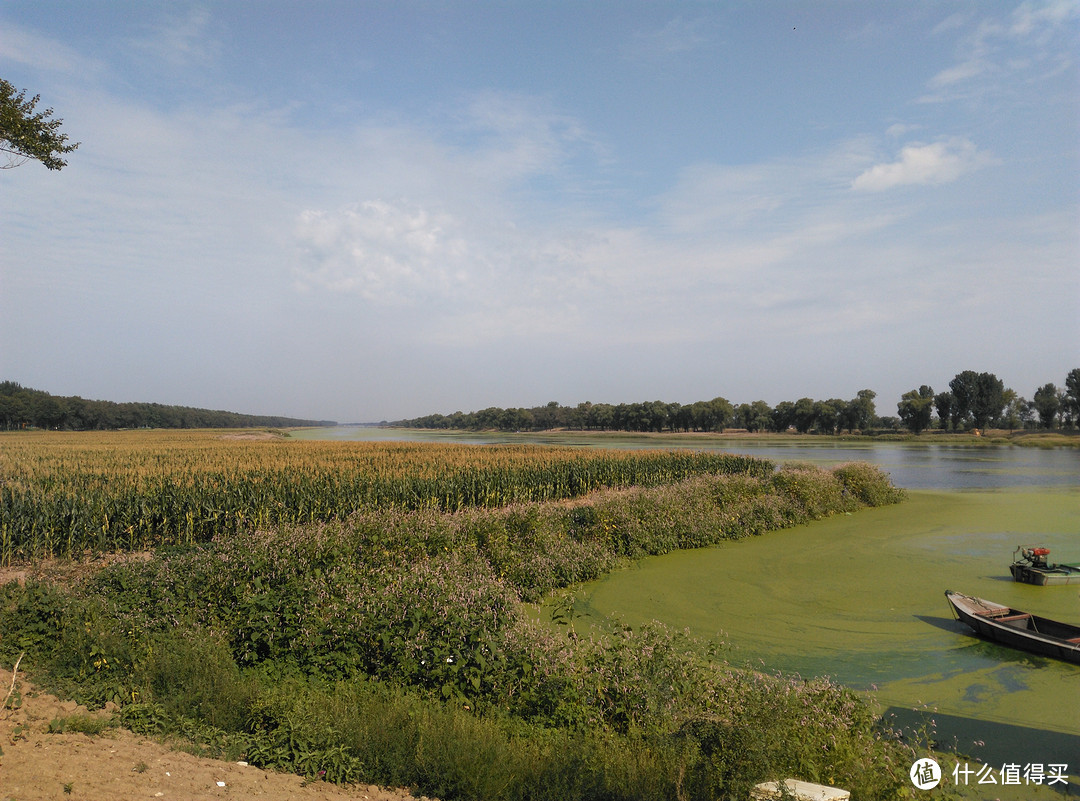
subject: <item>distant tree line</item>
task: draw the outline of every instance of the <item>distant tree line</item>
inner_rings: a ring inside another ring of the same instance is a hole
[[[735,405],[723,397],[687,404],[659,401],[613,404],[585,402],[565,407],[554,401],[534,408],[488,408],[469,413],[435,414],[390,423],[398,426],[427,429],[537,431],[559,428],[588,431],[665,432],[722,432],[731,427],[752,432],[788,432],[832,434],[906,429],[916,433],[935,427],[948,432],[996,427],[1008,429],[1070,427],[1080,426],[1080,368],[1070,371],[1061,390],[1051,383],[1037,389],[1033,401],[1026,401],[991,373],[961,372],[949,383],[949,391],[936,393],[926,384],[903,395],[897,406],[898,416],[877,417],[874,390],[860,390],[854,399],[815,400],[807,397],[771,406],[763,400]]]
[[[898,414],[903,425],[916,434],[933,427],[948,431],[962,431],[992,427],[1013,430],[1027,428],[1072,428],[1080,425],[1080,368],[1075,368],[1066,375],[1064,388],[1060,389],[1051,382],[1039,387],[1030,402],[1007,387],[992,373],[961,372],[950,381],[949,390],[938,393],[925,384],[904,394],[898,405]]]
[[[46,392],[23,387],[12,381],[0,382],[0,429],[40,428],[70,430],[93,430],[139,428],[230,428],[335,425],[334,421],[316,421],[274,416],[259,416],[153,403],[120,403],[98,400],[87,400],[77,396],[54,396]]]
[[[585,402],[571,408],[553,401],[544,406],[529,408],[504,408],[492,407],[471,413],[455,412],[449,415],[435,414],[409,420],[395,421],[393,425],[416,428],[518,431],[535,431],[559,428],[578,430],[646,432],[722,432],[728,428],[742,428],[751,431],[787,431],[790,427],[802,432],[837,433],[843,431],[866,431],[879,422],[876,416],[873,390],[861,390],[853,400],[832,399],[818,402],[809,398],[779,403],[775,408],[760,400],[735,406],[723,397],[687,404],[659,401],[613,404]]]

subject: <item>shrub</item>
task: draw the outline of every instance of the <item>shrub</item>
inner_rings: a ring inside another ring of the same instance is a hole
[[[202,629],[181,629],[156,636],[149,648],[149,655],[138,667],[135,679],[143,689],[142,695],[146,700],[159,703],[167,714],[195,718],[211,726],[225,730],[243,730],[255,689],[251,681],[243,679],[227,645],[220,636]]]
[[[865,462],[855,462],[836,467],[833,472],[846,490],[858,504],[873,507],[897,503],[905,498],[904,489],[893,486],[886,473],[876,466]]]
[[[14,581],[0,586],[0,657],[13,662],[22,651],[36,652],[52,645],[66,618],[70,604],[70,596],[52,583],[30,580],[23,586]]]
[[[773,478],[773,484],[790,502],[792,506],[788,516],[792,523],[818,519],[845,509],[845,505],[842,495],[842,485],[835,473],[804,465],[785,465]]]

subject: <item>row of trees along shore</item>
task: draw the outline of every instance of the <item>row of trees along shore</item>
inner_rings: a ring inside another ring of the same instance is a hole
[[[0,430],[31,428],[75,430],[101,430],[135,428],[214,428],[291,427],[337,425],[332,421],[307,420],[276,416],[261,416],[153,403],[118,403],[100,400],[87,400],[77,396],[54,396],[44,391],[26,388],[13,381],[2,381],[0,385]]]
[[[647,432],[723,432],[730,427],[755,432],[844,433],[907,430],[916,433],[933,428],[949,431],[995,428],[1011,429],[1075,427],[1080,423],[1080,367],[1068,373],[1063,390],[1049,383],[1036,390],[1033,401],[1026,400],[991,373],[961,372],[949,383],[949,390],[937,393],[926,384],[905,394],[897,405],[898,417],[876,415],[875,392],[866,388],[851,400],[814,400],[807,397],[771,406],[762,400],[735,405],[723,397],[686,404],[657,401],[613,404],[585,402],[565,407],[554,401],[534,408],[488,408],[470,413],[432,414],[423,417],[395,421],[389,425],[413,428],[516,431],[535,431],[562,428],[576,430]]]
[[[949,383],[949,391],[936,392],[927,384],[904,394],[897,406],[898,416],[877,416],[874,391],[864,388],[852,399],[782,401],[773,407],[762,400],[735,405],[723,397],[686,404],[655,401],[613,404],[584,402],[572,407],[553,402],[535,408],[488,408],[470,413],[436,414],[396,421],[390,425],[427,429],[534,431],[554,429],[643,432],[722,432],[731,427],[755,432],[843,433],[907,430],[917,434],[925,430],[962,431],[991,428],[1019,429],[1080,427],[1080,367],[1069,372],[1061,389],[1050,382],[1038,388],[1029,402],[991,373],[961,372]],[[120,403],[69,396],[56,396],[9,381],[0,382],[0,429],[39,428],[73,430],[96,430],[130,428],[224,428],[334,426],[334,421],[251,415],[153,403]]]

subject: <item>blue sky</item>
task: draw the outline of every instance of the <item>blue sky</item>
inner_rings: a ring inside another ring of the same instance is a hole
[[[927,383],[940,392],[960,370],[992,371],[1025,398],[1080,364],[1080,6],[1075,2],[319,2],[66,2],[7,0],[0,8],[0,75],[56,111],[78,149],[59,173],[32,162],[0,172],[0,378],[56,393],[360,422],[500,406],[644,401],[850,399],[863,387],[877,391],[878,414],[893,414],[901,393]]]

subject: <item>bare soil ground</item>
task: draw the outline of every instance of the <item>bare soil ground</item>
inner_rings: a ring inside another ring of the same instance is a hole
[[[49,733],[50,721],[88,713],[84,707],[35,690],[19,673],[15,688],[22,704],[16,709],[0,709],[0,801],[53,801],[59,799],[91,799],[95,801],[142,801],[146,799],[172,799],[179,801],[258,798],[273,801],[316,799],[323,801],[409,801],[414,798],[406,791],[363,785],[340,787],[323,782],[307,783],[299,776],[271,772],[242,764],[199,758],[122,729],[110,729],[95,737],[80,733]],[[12,671],[0,669],[0,704],[12,686]]]
[[[30,564],[17,564],[0,567],[0,585],[15,581],[22,585],[29,579],[40,581],[48,581],[59,584],[67,584],[92,575],[111,564],[130,562],[146,561],[153,557],[151,550],[127,553],[91,554],[87,552],[82,559],[59,559],[55,558],[39,559]]]

